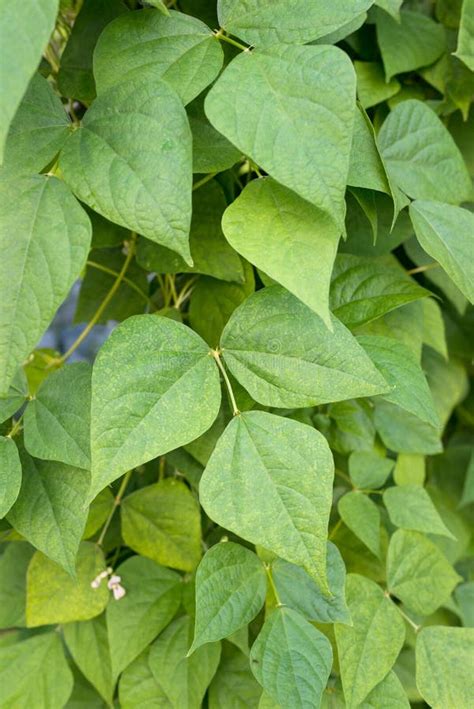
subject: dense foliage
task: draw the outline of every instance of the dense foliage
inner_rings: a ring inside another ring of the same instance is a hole
[[[474,338],[474,108],[474,0],[217,0],[20,0],[0,0],[1,85],[0,140],[0,629],[0,708],[120,707],[124,709],[282,709],[343,708],[401,709],[414,705],[448,709],[472,708],[474,627],[474,393],[469,390]],[[75,332],[54,315],[62,303],[74,308]]]

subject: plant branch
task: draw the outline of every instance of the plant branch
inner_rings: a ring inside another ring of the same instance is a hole
[[[224,381],[226,385],[229,397],[233,411],[233,415],[235,416],[240,414],[236,401],[230,380],[220,358],[220,351],[216,350],[211,350],[210,354],[213,356],[222,374]]]
[[[223,29],[219,29],[214,35],[218,40],[226,42],[234,46],[242,51],[247,51],[251,48],[225,35]]]
[[[198,189],[205,184],[213,179],[218,173],[219,172],[214,172],[205,176],[199,180],[194,183],[192,187],[192,191],[194,191]]]
[[[431,263],[416,267],[407,271],[407,275],[412,275],[424,272],[440,266],[441,265],[437,262],[431,262]]]
[[[131,288],[137,292],[150,307],[155,307],[150,297],[136,284],[127,277],[123,277],[122,281],[128,285]],[[108,274],[112,276],[118,277],[120,274],[116,271],[94,261],[88,260],[85,264],[94,268]]]

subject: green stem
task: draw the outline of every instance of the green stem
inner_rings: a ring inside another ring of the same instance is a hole
[[[394,604],[396,608],[397,608],[399,612],[405,620],[413,629],[416,634],[422,627],[414,622],[401,608],[398,604]]]
[[[431,263],[414,268],[407,271],[407,275],[412,275],[425,272],[426,271],[439,267],[439,263],[437,262],[431,262]]]
[[[267,563],[264,564],[267,577],[278,607],[285,605],[281,601],[276,588],[271,570],[271,565]]]
[[[214,35],[218,40],[226,42],[234,46],[242,51],[246,51],[251,48],[225,35],[223,29],[218,30],[220,31],[214,33]]]
[[[194,191],[198,189],[205,184],[213,179],[213,178],[219,173],[215,172],[207,175],[202,178],[194,183],[192,187],[192,191]]]
[[[152,301],[147,294],[142,291],[140,287],[132,281],[126,277],[123,277],[122,281],[139,294],[142,298],[150,307],[155,307]],[[115,277],[118,277],[120,274],[116,271],[94,261],[88,260],[85,265],[89,266]]]
[[[352,487],[354,487],[353,483],[349,477],[344,473],[341,471],[337,469],[335,469],[335,474],[345,481]]]
[[[21,430],[22,426],[22,421],[24,416],[24,412],[13,425],[9,433],[8,433],[6,437],[11,438],[12,438]]]
[[[220,358],[220,352],[217,350],[211,350],[210,354],[213,356],[222,374],[224,381],[226,385],[234,416],[239,415],[240,413],[236,401],[230,380]]]
[[[121,484],[114,500],[114,503],[111,511],[106,521],[99,537],[97,541],[97,546],[102,546],[105,536],[110,525],[115,511],[120,504],[133,471],[133,469],[125,474],[121,482]]]
[[[342,524],[342,518],[340,518],[334,526],[330,533],[328,537],[329,540],[333,539],[336,534],[341,526]]]

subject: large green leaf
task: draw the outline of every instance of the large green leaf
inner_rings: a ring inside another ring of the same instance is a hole
[[[221,659],[218,669],[209,687],[209,709],[223,709],[223,707],[232,707],[232,709],[257,709],[261,692],[261,688],[254,678],[250,671],[249,660],[240,650],[229,643],[223,643]]]
[[[369,260],[346,254],[339,254],[336,259],[332,276],[330,296],[330,307],[335,316],[341,320],[347,327],[354,328],[378,318],[387,313],[405,304],[421,298],[429,296],[429,292],[420,286],[406,275],[394,262],[383,257],[378,259]]]
[[[1,336],[0,343],[0,393],[6,393],[19,365],[27,356],[40,338],[80,273],[86,260],[91,238],[91,227],[88,217],[64,184],[57,179],[45,176],[15,177],[2,176],[0,183],[0,248],[3,255],[0,264],[0,300],[3,304],[0,317]]]
[[[89,542],[83,542],[78,551],[74,577],[40,552],[36,552],[29,565],[27,576],[26,622],[28,627],[87,620],[100,614],[104,609],[109,599],[109,592],[105,581],[96,589],[91,586],[92,581],[106,568],[105,559],[101,549],[96,545]]]
[[[464,0],[462,7],[461,21],[459,30],[458,41],[456,56],[459,57],[472,72],[474,72],[474,4],[473,0]]]
[[[331,320],[328,303],[330,279],[340,234],[329,216],[270,178],[265,178],[251,182],[225,212],[222,225],[225,236],[231,245],[248,260],[284,286],[313,310],[330,326]]]
[[[121,577],[121,583],[127,594],[117,602],[110,601],[106,613],[108,634],[113,677],[116,678],[157,636],[171,621],[181,602],[181,578],[177,573],[158,565],[149,559],[133,556],[119,566],[115,573]]]
[[[268,49],[242,53],[232,61],[206,97],[205,111],[212,124],[243,152],[264,168],[276,180],[316,206],[330,214],[342,230],[344,210],[344,194],[349,164],[354,116],[355,74],[346,54],[336,47],[296,46],[276,45]]]
[[[81,362],[69,365],[51,374],[41,385],[34,399],[29,404],[25,412],[24,425],[25,446],[30,454],[41,459],[59,461],[72,466],[90,469],[90,421],[91,379],[92,369],[88,363]]]
[[[0,518],[4,518],[16,500],[20,491],[22,476],[22,468],[16,444],[11,438],[0,436]]]
[[[426,200],[435,200],[457,204],[469,198],[472,187],[469,175],[461,154],[449,132],[431,108],[418,100],[413,99],[399,103],[385,120],[378,135],[378,141],[384,161],[391,176],[399,188],[412,198]]]
[[[23,542],[16,541],[6,545],[0,559],[0,629],[25,627],[26,585],[26,576],[29,563],[34,552],[33,547]]]
[[[301,709],[320,706],[321,698],[331,670],[333,655],[330,642],[324,635],[295,611],[289,608],[278,607],[266,620],[251,650],[250,663],[252,671],[264,689],[280,706]]]
[[[200,486],[200,501],[206,512],[214,521],[245,539],[268,549],[286,560],[302,566],[327,592],[326,567],[326,552],[327,530],[332,496],[333,464],[331,453],[323,436],[317,431],[303,424],[264,412],[256,411],[243,413],[234,417],[219,440],[201,479]]]
[[[259,612],[265,601],[267,584],[265,570],[262,563],[254,553],[242,546],[231,542],[216,544],[205,555],[198,568],[196,575],[196,614],[194,638],[190,654],[203,644],[225,638],[249,623]]]
[[[297,298],[279,286],[271,286],[259,291],[246,300],[233,314],[224,330],[221,340],[224,359],[235,376],[249,392],[253,399],[264,405],[280,407],[304,407],[363,396],[375,395],[388,391],[389,387],[350,332],[336,318],[332,319],[332,333],[317,315]]]
[[[64,624],[63,631],[67,647],[73,657],[74,661],[88,681],[93,685],[108,704],[112,704],[112,700],[114,689],[114,683],[112,675],[110,654],[105,619],[105,614],[90,620]]]
[[[455,538],[440,517],[427,491],[421,485],[407,484],[400,486],[390,487],[383,493],[383,500],[393,524],[401,528]]]
[[[410,215],[417,238],[424,250],[442,266],[446,272],[461,291],[470,301],[474,303],[474,265],[472,255],[474,227],[474,214],[469,210],[441,203],[416,200],[410,206]]]
[[[229,32],[242,38],[250,44],[257,46],[266,46],[278,43],[298,44],[317,39],[333,32],[354,19],[371,6],[373,0],[334,0],[329,4],[323,0],[313,0],[310,4],[303,0],[294,0],[290,3],[286,0],[228,0],[218,0],[218,12],[220,25]]]
[[[101,36],[94,53],[94,73],[99,95],[112,86],[137,77],[146,72],[147,80],[152,83],[161,79],[171,86],[185,104],[190,102],[214,80],[221,68],[223,60],[223,53],[219,43],[209,28],[200,20],[180,12],[172,11],[166,16],[149,9],[127,14],[110,23]]]
[[[40,63],[42,53],[47,44],[54,25],[58,8],[58,0],[30,0],[20,3],[11,3],[7,0],[1,0],[0,5],[1,24],[0,33],[0,44],[2,48],[2,56],[0,80],[2,88],[2,104],[0,114],[0,165],[3,161],[3,154],[5,142],[10,124],[23,97],[33,74]]]
[[[31,80],[27,90],[11,124],[6,141],[3,167],[11,175],[15,173],[22,174],[36,173],[48,165],[62,147],[68,135],[70,127],[70,122],[59,97],[55,93],[50,83],[37,72]]]
[[[34,636],[4,647],[0,647],[0,693],[2,709],[30,709],[42,707],[63,707],[67,702],[73,688],[73,676],[66,660],[58,633],[53,631]]]
[[[339,499],[338,506],[339,513],[343,521],[346,525],[367,547],[376,556],[380,557],[380,511],[376,504],[366,495],[359,491],[353,491],[344,495]]]
[[[414,613],[425,616],[433,614],[443,604],[447,602],[454,588],[461,579],[438,547],[422,534],[418,532],[400,529],[395,532],[391,538],[387,554],[387,582],[390,593],[400,599],[406,607]]]
[[[352,708],[358,706],[384,677],[393,666],[404,642],[405,636],[404,622],[395,606],[379,586],[367,578],[356,574],[348,574],[346,586],[346,596],[353,623],[352,627],[336,623],[335,630],[343,688],[347,706]]]
[[[157,484],[145,487],[126,497],[121,507],[122,533],[125,541],[131,548],[158,563],[186,571],[193,571],[199,562],[201,554],[201,536],[199,507],[188,487],[182,482],[169,478]]]
[[[300,567],[280,559],[272,563],[271,572],[280,602],[305,616],[308,620],[323,623],[350,623],[350,617],[345,598],[345,588],[346,572],[344,562],[337,547],[328,541],[327,550],[327,576],[329,588],[331,595],[324,595],[311,577]]]
[[[59,564],[71,574],[74,574],[76,556],[85,526],[88,512],[85,502],[89,483],[89,474],[84,470],[71,467],[61,463],[36,460],[30,457],[25,451],[20,449],[23,474],[21,487],[18,498],[8,514],[8,520],[17,531],[48,557]]]
[[[186,655],[192,634],[192,624],[190,618],[186,616],[181,616],[170,625],[151,646],[149,658],[149,664],[156,681],[160,686],[168,702],[163,705],[175,709],[199,709],[206,690],[217,669],[220,656],[220,643],[207,644],[199,648],[188,659]]]
[[[92,380],[91,432],[92,474],[90,500],[109,483],[128,470],[193,440],[210,427],[217,415],[221,396],[218,369],[209,354],[209,349],[199,336],[186,327],[168,318],[148,315],[139,315],[128,319],[115,330],[101,349],[94,365]]]
[[[474,692],[474,675],[472,671],[472,649],[474,641],[474,629],[432,626],[423,629],[417,637],[416,648],[416,684],[425,701],[434,709],[447,709],[447,707],[466,708],[470,706]]]
[[[421,12],[413,12],[405,10],[400,13],[400,19],[396,20],[385,12],[378,12],[376,20],[378,42],[382,56],[387,82],[396,74],[411,71],[420,67],[429,65],[439,58],[446,48],[446,39],[444,27]],[[404,51],[399,51],[402,46]]]
[[[188,238],[191,212],[192,156],[192,138],[185,111],[177,94],[166,83],[159,80],[153,83],[153,91],[146,79],[128,81],[112,87],[98,97],[76,131],[69,137],[61,153],[60,166],[64,178],[79,199],[110,220],[178,252],[186,261],[190,261]],[[143,150],[143,135],[147,135],[147,148]]]

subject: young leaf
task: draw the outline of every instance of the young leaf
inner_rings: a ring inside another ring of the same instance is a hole
[[[442,452],[441,433],[439,426],[434,426],[424,421],[413,414],[409,413],[406,409],[378,398],[375,402],[374,420],[376,429],[386,447],[396,452],[406,454],[433,455]]]
[[[327,531],[332,494],[333,462],[329,447],[321,434],[308,426],[264,412],[243,412],[233,418],[218,442],[201,479],[200,486],[200,501],[206,512],[214,521],[245,539],[262,546],[290,562],[303,566],[320,585],[327,592],[326,567],[326,551]]]
[[[122,503],[121,510],[122,533],[125,541],[131,548],[158,563],[186,571],[193,571],[199,562],[201,554],[201,535],[199,506],[185,483],[169,478],[159,483],[143,488],[127,496]]]
[[[58,0],[37,0],[33,2],[17,3],[11,4],[4,0],[1,4],[2,19],[0,33],[0,45],[2,49],[2,70],[1,74],[2,94],[2,107],[0,113],[0,165],[3,161],[4,147],[10,124],[27,89],[28,84],[40,61],[42,53],[47,44],[54,25],[58,8]]]
[[[28,382],[23,368],[21,366],[17,371],[13,378],[5,396],[0,396],[0,423],[4,422],[19,410],[25,402],[28,396]]]
[[[204,342],[188,328],[167,318],[147,315],[131,317],[117,328],[102,347],[94,365],[92,380],[91,433],[92,470],[90,500],[109,483],[128,470],[193,440],[210,427],[218,413],[221,395],[218,371]],[[157,425],[161,435],[155,436]]]
[[[430,202],[417,200],[410,205],[410,215],[417,238],[424,250],[441,265],[460,290],[470,301],[474,303],[474,269],[472,255],[472,236],[474,232],[474,214],[466,209],[443,204],[439,202]]]
[[[89,542],[83,542],[78,551],[74,577],[72,577],[57,564],[49,559],[40,552],[36,552],[32,558],[28,568],[27,579],[26,621],[28,627],[87,620],[100,614],[104,609],[109,599],[109,592],[105,581],[96,589],[91,586],[92,581],[104,570],[106,565],[103,553],[99,547]]]
[[[337,547],[329,541],[327,547],[327,574],[330,596],[324,595],[314,581],[302,568],[278,558],[272,565],[271,570],[274,583],[281,603],[293,609],[311,621],[316,621],[320,623],[351,623],[350,617],[345,598],[345,588],[346,572],[344,562]]]
[[[404,642],[405,636],[404,622],[396,607],[377,584],[365,577],[355,574],[348,574],[346,586],[346,596],[353,623],[352,627],[340,624],[335,624],[335,630],[344,695],[348,706],[354,707],[359,705],[392,668]]]
[[[400,599],[407,608],[414,613],[424,616],[432,615],[442,604],[447,602],[454,588],[461,579],[438,547],[418,532],[399,529],[391,537],[387,555],[387,582],[390,593]]]
[[[383,102],[397,93],[400,89],[400,83],[395,79],[386,82],[382,66],[378,62],[355,61],[354,66],[357,78],[357,94],[362,107],[366,109]]]
[[[320,706],[321,698],[331,670],[333,655],[330,643],[324,635],[295,611],[284,607],[279,607],[266,620],[251,650],[250,665],[255,677],[272,699],[282,706],[297,709]]]
[[[340,498],[338,505],[338,511],[343,521],[346,525],[367,547],[375,556],[380,557],[380,511],[376,504],[366,495],[358,491],[352,491]]]
[[[207,95],[205,102],[205,111],[211,123],[244,153],[265,169],[276,180],[330,215],[341,230],[344,211],[344,194],[349,163],[354,116],[355,76],[347,55],[336,47],[294,46],[276,45],[270,48],[243,53],[233,60]],[[319,126],[315,135],[313,125]]]
[[[462,7],[461,18],[458,37],[458,43],[455,55],[474,73],[474,5],[473,0],[464,0]]]
[[[425,457],[421,455],[399,454],[397,457],[396,463],[393,474],[394,482],[398,485],[414,484],[422,486],[425,479]]]
[[[223,643],[220,663],[216,673],[209,687],[209,709],[221,709],[225,707],[234,707],[234,709],[256,709],[261,695],[261,688],[254,678],[250,671],[248,657],[229,643]]]
[[[443,709],[447,707],[468,707],[472,701],[474,693],[474,676],[472,672],[472,649],[474,641],[474,629],[468,628],[456,628],[432,626],[422,629],[417,638],[416,647],[416,684],[425,701],[434,709]]]
[[[0,302],[4,303],[0,318],[1,327],[0,350],[0,393],[6,393],[19,365],[27,356],[38,341],[83,268],[91,242],[91,226],[88,217],[63,183],[57,179],[44,176],[22,177],[9,177],[5,174],[0,181],[0,248],[3,255],[0,267]],[[38,269],[38,258],[43,266]]]
[[[382,161],[376,142],[374,128],[369,118],[363,108],[357,104],[355,111],[355,115],[349,169],[347,184],[355,187],[376,190],[392,195],[392,193],[385,167]],[[397,205],[396,213],[401,210]]]
[[[385,120],[378,135],[378,141],[383,159],[391,176],[399,188],[411,198],[425,200],[435,200],[457,204],[468,199],[471,193],[471,181],[461,154],[449,132],[431,108],[420,101],[413,99],[400,102]]]
[[[90,469],[90,413],[92,368],[87,362],[70,364],[51,374],[41,385],[35,397],[29,404],[25,412],[24,427],[25,447],[31,455],[46,460],[54,460],[85,469]]]
[[[155,638],[169,623],[178,609],[181,598],[181,578],[177,573],[165,568],[146,558],[135,556],[128,559],[118,567],[116,572],[121,578],[121,585],[126,589],[126,595],[117,602],[111,601],[107,607],[106,616],[113,679],[117,677]]]
[[[320,316],[330,328],[331,318],[329,311],[329,285],[340,233],[329,216],[270,178],[265,178],[251,182],[225,212],[222,223],[224,234],[231,245],[248,260],[284,286]]]
[[[25,617],[26,595],[26,576],[29,563],[34,552],[33,547],[26,543],[16,541],[6,545],[0,559],[0,629],[24,627],[26,623]]]
[[[214,545],[206,554],[196,571],[196,617],[193,643],[189,651],[189,655],[203,644],[225,638],[249,623],[257,614],[264,605],[267,587],[265,570],[262,563],[254,553],[242,546],[231,542],[227,542]]]
[[[52,560],[58,563],[70,574],[74,574],[76,557],[82,535],[85,527],[88,511],[84,504],[89,483],[89,475],[87,471],[60,463],[42,461],[31,458],[26,451],[19,449],[23,470],[22,482],[19,496],[8,514],[8,520],[16,530],[32,544]]]
[[[131,80],[112,87],[99,96],[82,121],[80,128],[69,137],[61,153],[60,166],[64,179],[79,199],[110,220],[178,252],[186,261],[190,261],[188,238],[191,213],[192,151],[191,134],[185,111],[177,94],[163,81],[154,82],[152,92],[146,78]],[[142,137],[146,133],[148,141],[146,152],[142,147]]]
[[[389,488],[383,493],[383,499],[391,520],[396,526],[411,530],[445,536],[454,538],[452,534],[441,519],[430,497],[424,488],[418,485],[408,484]]]
[[[261,290],[250,297],[235,311],[224,330],[221,341],[225,361],[234,375],[256,401],[264,405],[280,407],[305,407],[357,397],[380,394],[388,390],[388,385],[347,329],[337,319],[332,320],[333,331],[328,330],[321,319],[297,298],[279,286],[272,286]]]
[[[40,634],[0,648],[1,686],[1,694],[2,706],[6,709],[15,709],[19,707],[36,707],[45,706],[64,707],[68,700],[73,688],[73,676],[65,657],[63,651],[59,634],[53,631]]]
[[[178,708],[199,709],[206,690],[218,667],[220,655],[220,643],[207,644],[197,649],[189,659],[186,655],[192,633],[192,626],[190,618],[186,616],[182,616],[173,622],[160,636],[151,647],[149,658],[149,665],[155,678],[167,699],[170,707]]]
[[[148,80],[151,84],[161,79],[174,89],[184,104],[189,103],[213,81],[222,67],[223,53],[219,43],[209,28],[200,20],[180,12],[172,11],[166,16],[151,9],[144,9],[136,12],[126,14],[112,22],[101,35],[94,53],[94,73],[99,95],[111,87],[133,78],[141,77],[145,71]]]
[[[20,490],[22,478],[22,468],[16,444],[11,438],[0,436],[0,518],[5,517],[18,497]]]
[[[349,458],[349,472],[351,479],[356,487],[360,489],[370,489],[382,487],[385,483],[394,466],[394,461],[381,455],[374,451],[354,451]]]

